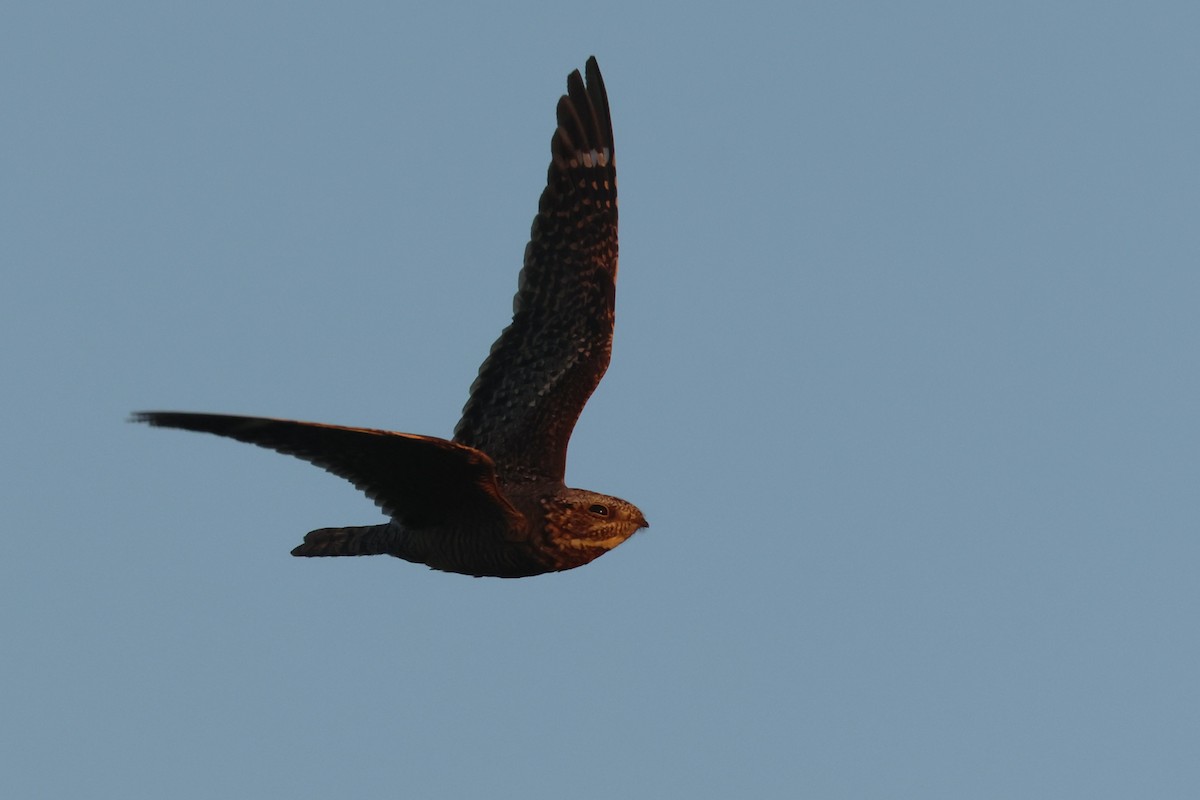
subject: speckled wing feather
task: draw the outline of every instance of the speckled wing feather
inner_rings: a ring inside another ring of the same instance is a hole
[[[455,440],[490,454],[502,476],[563,480],[568,442],[582,409],[608,367],[611,350],[618,255],[618,221],[614,145],[608,101],[601,74],[593,56],[586,64],[586,84],[577,70],[567,78],[568,93],[559,100],[547,185],[539,202],[514,301],[514,316],[482,365],[455,433]]]
[[[492,461],[482,452],[443,439],[384,431],[277,419],[201,413],[165,412],[139,412],[132,419],[158,426],[210,433],[265,447],[309,462],[352,482],[388,514],[411,528],[426,528],[456,522],[477,521],[480,529],[520,528],[525,520],[500,494]]]

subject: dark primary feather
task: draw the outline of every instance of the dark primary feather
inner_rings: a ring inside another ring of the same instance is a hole
[[[481,367],[455,433],[454,440],[489,453],[502,474],[562,481],[568,442],[581,411],[607,369],[611,351],[618,256],[616,176],[611,118],[603,80],[593,56],[586,64],[586,83],[577,70],[568,77],[568,90],[557,106],[558,125],[551,142],[552,158],[521,272],[512,323],[504,330]]]
[[[200,413],[168,412],[138,412],[131,419],[157,426],[210,433],[261,446],[302,459],[350,481],[377,503],[385,513],[412,528],[424,528],[466,518],[478,519],[482,529],[491,525],[520,526],[524,519],[500,494],[492,461],[477,450],[438,438],[384,431],[268,418]]]

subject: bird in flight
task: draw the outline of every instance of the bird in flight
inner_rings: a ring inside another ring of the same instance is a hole
[[[452,440],[413,434],[279,419],[200,413],[150,411],[134,413],[133,421],[224,436],[298,457],[352,482],[391,518],[383,524],[313,530],[292,553],[295,557],[346,556],[386,554],[441,570],[476,576],[521,577],[581,567],[619,545],[648,524],[639,508],[619,498],[564,486],[567,443],[582,410],[608,367],[611,352],[618,257],[618,214],[613,135],[608,98],[595,57],[586,62],[585,77],[573,70],[557,107],[557,126],[551,141],[551,161],[519,277],[512,323],[503,331],[480,368]]]

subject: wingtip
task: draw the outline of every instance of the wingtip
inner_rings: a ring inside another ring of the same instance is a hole
[[[127,422],[141,424],[146,424],[155,427],[174,427],[177,418],[189,415],[179,412],[157,411],[136,411],[130,413]]]

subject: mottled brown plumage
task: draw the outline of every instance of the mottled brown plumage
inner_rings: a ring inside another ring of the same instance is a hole
[[[452,441],[419,435],[267,418],[175,412],[139,412],[132,419],[153,425],[211,433],[270,448],[306,460],[354,483],[392,519],[384,524],[314,530],[291,552],[298,556],[392,555],[437,569],[479,576],[521,577],[582,566],[611,549],[648,524],[637,507],[617,498],[564,486],[567,444],[582,409],[607,369],[611,352],[618,253],[616,184],[612,128],[606,91],[594,57],[586,64],[586,82],[577,70],[568,77],[568,92],[559,101],[546,189],[541,196],[514,302],[514,317],[482,364]]]

